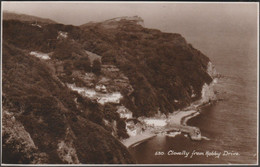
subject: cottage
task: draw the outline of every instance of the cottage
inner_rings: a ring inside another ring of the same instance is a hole
[[[105,85],[99,84],[95,86],[95,90],[99,92],[106,93],[107,93],[107,90]]]
[[[48,54],[49,53],[44,53],[36,51],[31,51],[29,54],[44,60],[49,60],[50,58]]]
[[[145,128],[143,124],[138,121],[136,122],[135,123],[134,119],[129,119],[131,120],[126,121],[126,126],[127,132],[129,135],[130,136],[134,136],[138,134],[141,134]]]
[[[124,118],[129,119],[133,117],[132,114],[132,112],[125,107],[123,106],[119,106],[117,110],[118,114],[119,112],[120,118]]]
[[[63,74],[64,72],[64,67],[62,63],[60,62],[56,62],[55,64],[56,74]]]

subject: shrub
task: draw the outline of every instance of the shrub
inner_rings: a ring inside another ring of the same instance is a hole
[[[97,59],[96,59],[93,61],[92,72],[99,75],[101,71],[101,62]]]
[[[85,72],[91,72],[91,63],[88,57],[85,56],[80,58],[79,59],[75,60],[73,65],[75,69],[81,70]]]

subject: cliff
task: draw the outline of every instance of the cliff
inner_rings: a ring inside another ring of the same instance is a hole
[[[211,83],[212,79],[208,71],[209,59],[198,50],[194,48],[179,34],[164,33],[158,30],[149,29],[142,26],[143,20],[138,17],[122,17],[98,23],[94,23],[77,26],[57,24],[43,24],[36,26],[29,22],[21,20],[3,20],[3,144],[3,163],[116,163],[134,163],[135,161],[128,152],[127,148],[117,140],[127,138],[125,118],[121,117],[118,110],[119,106],[123,106],[128,110],[132,112],[134,117],[155,115],[159,109],[165,115],[179,109],[185,107],[202,96],[201,92],[203,85]]]

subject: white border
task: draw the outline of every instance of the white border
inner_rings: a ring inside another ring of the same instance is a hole
[[[257,42],[257,48],[258,46],[257,53],[257,157],[258,155],[257,161],[257,165],[259,165],[259,13],[260,15],[259,10],[259,3],[257,3],[257,13],[258,11],[257,16],[257,39],[258,37]]]
[[[3,3],[7,2],[8,3],[111,3],[123,4],[128,3],[147,3],[168,4],[179,3],[200,4],[198,3],[207,4],[256,4],[257,6],[257,38],[258,36],[257,43],[257,47],[258,45],[257,52],[257,163],[255,164],[74,164],[21,164],[3,164],[2,161],[2,142],[1,145],[1,156],[0,160],[1,162],[1,166],[243,166],[247,165],[248,166],[252,166],[259,165],[259,111],[259,13],[259,3],[257,2],[185,2],[179,1],[175,2],[163,1],[113,1],[54,1],[25,1],[27,2],[19,1],[1,1],[1,77],[0,75],[1,83],[1,106],[1,142],[2,140],[2,47],[3,42],[2,38],[3,30],[2,26],[3,26],[2,22],[3,12]]]
[[[1,147],[1,151],[0,149],[1,153],[0,160],[2,166],[2,142],[3,144],[2,137],[2,117],[3,119],[2,112],[2,91],[3,93],[2,88],[2,75],[3,77],[2,72],[2,55],[3,51],[2,53],[3,41],[3,37],[2,39],[3,35],[2,36],[3,32],[3,24],[2,20],[3,14],[3,6],[1,1],[1,73],[0,80],[1,78],[1,83],[0,88],[1,86],[1,93],[0,91],[1,97],[0,96],[1,101],[1,105],[0,103],[1,109],[0,107],[1,115],[1,145],[0,143]]]

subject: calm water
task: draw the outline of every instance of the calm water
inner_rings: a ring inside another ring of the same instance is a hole
[[[224,77],[219,80],[215,88],[218,92],[218,98],[224,99],[211,106],[206,107],[199,116],[195,117],[188,121],[189,125],[195,126],[200,128],[203,136],[205,136],[211,140],[193,141],[181,134],[173,138],[164,136],[158,136],[150,140],[140,144],[130,150],[133,156],[137,159],[138,163],[177,164],[226,164],[230,163],[235,164],[252,164],[257,163],[257,76],[257,65],[256,38],[252,36],[246,39],[240,36],[233,35],[220,37],[218,41],[210,40],[201,43],[197,43],[192,39],[189,41],[196,43],[196,47],[203,51],[207,55],[209,56],[216,68]],[[223,154],[218,158],[211,156],[207,157],[202,155],[193,156],[192,158],[181,155],[166,155],[169,150],[193,152],[195,150],[198,152],[214,151],[223,153],[224,151],[240,153],[239,155],[229,156],[223,156]],[[160,151],[165,152],[165,155],[159,156],[154,155],[156,151]],[[231,40],[232,43],[226,42]]]

